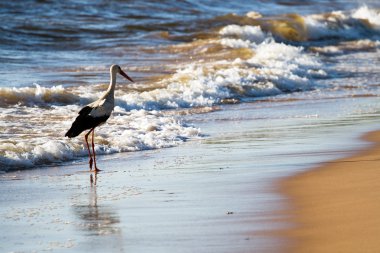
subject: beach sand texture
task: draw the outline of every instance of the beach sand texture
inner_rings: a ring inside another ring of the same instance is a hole
[[[365,139],[375,143],[371,148],[351,157],[328,162],[319,168],[299,174],[286,180],[283,184],[283,191],[290,196],[294,209],[291,214],[297,225],[286,232],[286,236],[292,239],[294,243],[289,252],[380,252],[380,242],[379,238],[380,232],[380,185],[379,181],[380,171],[380,131],[365,135]]]

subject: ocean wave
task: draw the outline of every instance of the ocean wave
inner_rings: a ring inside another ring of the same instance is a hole
[[[311,51],[326,55],[334,56],[335,55],[340,55],[350,53],[367,51],[371,51],[375,52],[380,46],[380,41],[374,41],[366,39],[363,40],[345,41],[332,45],[310,47]]]
[[[249,12],[246,16],[240,18],[244,20],[244,25],[232,24],[221,27],[216,35],[210,39],[197,40],[190,43],[181,43],[170,47],[172,52],[190,55],[195,54],[193,61],[178,64],[173,74],[155,82],[154,87],[140,92],[135,90],[119,91],[116,97],[116,104],[126,109],[139,109],[156,110],[185,107],[206,106],[219,103],[227,99],[276,95],[283,93],[313,89],[317,86],[315,79],[328,77],[328,71],[313,53],[323,53],[328,54],[341,53],[346,51],[376,49],[379,44],[366,38],[370,30],[372,35],[378,33],[380,25],[380,11],[363,6],[351,11],[341,11],[303,16],[295,14],[265,17],[258,13]],[[101,93],[96,85],[89,87],[80,86],[68,88],[63,86],[43,87],[36,83],[35,87],[13,88],[0,88],[0,107],[13,105],[36,106],[44,106],[78,104],[83,105],[97,98]],[[313,46],[309,52],[305,50],[303,44],[289,45],[283,40],[305,41],[320,40],[325,42],[325,38],[337,38],[337,43],[331,45]],[[359,39],[353,47],[353,42],[343,40]],[[88,68],[82,66],[81,69],[93,69],[90,65]],[[239,17],[235,17],[235,21],[239,21]]]
[[[201,60],[187,64],[179,65],[175,73],[157,81],[152,87],[141,91],[132,89],[118,89],[115,98],[116,105],[128,110],[136,109],[155,110],[209,106],[220,103],[226,99],[238,99],[246,97],[256,97],[277,95],[283,93],[307,90],[313,89],[315,83],[312,79],[322,77],[327,75],[322,65],[316,57],[306,52],[303,48],[276,42],[270,35],[266,34],[258,27],[252,27],[232,25],[224,28],[219,32],[222,37],[219,41],[213,41],[231,58],[226,60],[211,60],[205,61]],[[84,105],[96,99],[101,95],[105,85],[66,87],[61,86],[45,87],[35,84],[35,87],[12,88],[0,88],[0,106],[5,107],[14,105],[47,107],[52,106],[61,106],[74,104],[79,105]],[[233,49],[244,48],[240,52]],[[233,50],[234,54],[228,52]]]
[[[358,9],[353,11],[351,15],[353,18],[364,21],[364,22],[372,28],[378,31],[380,31],[380,10],[374,9],[370,9],[368,6],[364,5]]]
[[[180,66],[175,73],[154,83],[155,88],[139,91],[128,89],[118,89],[115,98],[115,104],[127,110],[137,109],[156,110],[209,106],[231,99],[252,98],[266,96],[272,96],[284,93],[309,90],[316,87],[315,78],[325,77],[327,74],[323,66],[315,56],[304,51],[303,47],[298,47],[275,42],[270,35],[265,35],[259,27],[243,27],[234,25],[225,27],[220,33],[222,37],[218,42],[226,53],[237,48],[244,48],[228,60],[217,60],[199,61]],[[66,88],[62,86],[44,87],[35,84],[35,87],[17,88],[0,88],[0,95],[1,99],[0,106],[4,107],[12,105],[50,107],[48,106],[84,105],[101,95],[101,89],[97,86],[86,87],[82,86]],[[243,36],[244,40],[235,36]]]
[[[355,10],[302,16],[295,14],[265,17],[258,13],[249,12],[245,17],[234,16],[234,21],[215,29],[203,38],[191,42],[159,47],[160,53],[175,54],[182,58],[174,64],[162,68],[165,75],[159,78],[148,77],[150,82],[134,84],[124,87],[118,86],[115,96],[115,110],[107,125],[99,128],[96,133],[96,149],[98,154],[105,154],[171,147],[179,144],[188,139],[199,135],[200,130],[182,123],[179,118],[167,115],[180,115],[177,109],[207,107],[228,102],[242,101],[306,91],[324,89],[318,80],[330,77],[331,70],[328,64],[324,64],[319,54],[332,55],[353,51],[378,50],[379,42],[371,36],[379,34],[379,12],[364,6]],[[83,158],[88,155],[83,138],[67,139],[63,137],[80,107],[98,98],[106,88],[107,84],[98,84],[82,86],[54,86],[46,87],[36,84],[32,87],[0,88],[0,106],[2,110],[0,117],[0,170],[8,170],[54,164]],[[104,71],[104,66],[79,66],[77,71]],[[143,66],[149,70],[151,66]]]
[[[8,88],[0,88],[0,106],[3,107],[14,105],[34,106],[38,105],[43,106],[58,104],[66,105],[64,104],[72,104],[80,102],[83,103],[90,101],[85,98],[83,98],[70,92],[65,88],[62,85],[50,87],[43,87],[36,83],[34,87]]]
[[[260,26],[262,30],[271,34],[278,39],[288,41],[304,42],[311,41],[318,41],[328,39],[346,40],[351,39],[364,39],[376,35],[380,35],[380,10],[372,9],[364,5],[362,7],[349,11],[335,11],[330,13],[316,14],[308,15],[304,16],[296,14],[287,14],[285,15],[264,17],[260,14],[255,13],[253,16],[251,12],[247,13],[247,17],[252,19],[250,23],[255,26]]]
[[[244,25],[246,26],[233,25],[229,25],[224,27],[219,31],[219,34],[225,37],[234,37],[240,40],[247,41],[247,39],[250,43],[254,43],[258,44],[263,42],[267,37],[267,36],[262,30],[259,26],[252,26]]]
[[[246,17],[236,17],[232,20],[245,25],[232,24],[221,27],[218,34],[220,38],[202,39],[193,42],[171,47],[172,52],[189,55],[196,60],[179,66],[175,74],[161,81],[163,88],[141,93],[125,94],[118,99],[120,105],[133,105],[139,108],[154,109],[188,107],[199,106],[209,106],[230,99],[236,99],[278,95],[291,92],[306,91],[322,87],[318,83],[318,79],[329,77],[329,70],[320,60],[316,53],[335,49],[310,47],[309,41],[321,41],[327,43],[325,39],[334,39],[335,47],[337,42],[342,44],[337,50],[345,51],[362,50],[376,50],[378,43],[367,38],[378,33],[378,23],[379,11],[364,6],[351,11],[339,11],[328,13],[303,16],[295,14],[265,17],[258,13],[249,12]],[[287,41],[307,42],[304,44],[288,44]]]
[[[7,132],[3,132],[0,141],[0,170],[7,171],[15,169],[32,168],[37,166],[57,164],[63,162],[75,160],[88,155],[86,145],[83,137],[79,137],[71,139],[67,139],[63,137],[65,132],[69,127],[71,123],[71,119],[66,115],[75,115],[75,111],[79,108],[69,107],[61,107],[54,111],[37,108],[23,109],[31,115],[38,113],[42,116],[34,122],[29,122],[28,118],[23,117],[19,117],[17,121],[9,121],[0,123],[0,128],[17,128],[23,124],[23,133],[17,134],[13,131]],[[146,150],[163,148],[175,146],[189,139],[199,135],[200,130],[191,126],[186,125],[174,117],[170,116],[166,116],[157,111],[135,110],[128,112],[121,108],[116,106],[114,115],[105,126],[96,129],[95,142],[95,149],[97,154],[109,154],[113,153]],[[54,113],[55,117],[51,117]]]
[[[369,9],[366,5],[350,12],[346,12],[338,11],[322,15],[313,15],[305,17],[305,21],[307,29],[307,40],[319,40],[329,38],[334,38],[347,40],[354,39],[362,39],[380,34],[380,11]]]
[[[226,101],[277,95],[285,93],[310,90],[318,87],[316,79],[328,77],[327,71],[316,55],[305,51],[303,47],[285,44],[281,42],[276,42],[272,35],[263,31],[260,26],[250,26],[229,25],[219,29],[219,39],[207,39],[170,47],[170,50],[190,55],[196,53],[200,55],[191,62],[179,64],[175,73],[164,78],[156,83],[157,88],[141,92],[135,92],[120,94],[116,99],[116,103],[123,108],[138,108],[153,110],[209,106],[222,103]]]
[[[368,38],[378,33],[378,27],[379,11],[363,6],[350,11],[338,11],[327,13],[302,16],[297,14],[291,14],[265,17],[261,14],[256,12],[250,12],[244,17],[233,16],[232,21],[239,24],[232,24],[221,27],[217,36],[211,38],[201,39],[188,43],[172,46],[170,52],[181,53],[191,57],[193,61],[189,63],[180,64],[175,74],[161,81],[159,86],[163,88],[140,93],[124,94],[117,99],[119,105],[125,107],[151,109],[162,109],[199,106],[208,106],[219,103],[228,99],[235,99],[277,95],[292,92],[306,91],[321,87],[316,80],[329,77],[329,70],[320,60],[317,53],[331,52],[335,50],[340,53],[344,52],[366,50],[376,50],[379,43]],[[310,47],[312,41],[320,41],[323,45],[327,43],[334,44],[320,47]],[[289,45],[287,41],[306,42]]]

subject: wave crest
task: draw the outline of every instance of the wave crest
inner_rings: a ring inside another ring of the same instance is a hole
[[[67,107],[65,111],[62,107],[59,112],[61,117],[57,119],[46,117],[45,122],[39,122],[37,126],[28,125],[28,119],[20,123],[27,128],[18,138],[14,133],[3,134],[4,138],[0,139],[0,170],[4,171],[23,168],[30,168],[41,165],[49,165],[77,159],[88,155],[86,145],[82,137],[67,139],[63,137],[65,130],[67,130],[71,121],[67,116],[76,114],[71,107]],[[128,112],[121,108],[116,106],[115,115],[108,121],[107,126],[97,128],[96,136],[95,149],[97,154],[109,154],[113,153],[146,150],[163,148],[175,146],[189,139],[199,135],[200,130],[182,123],[175,118],[156,111],[135,110]],[[38,108],[32,108],[33,112],[39,112],[43,113],[44,109]],[[12,122],[8,122],[6,127],[13,127]]]
[[[5,107],[13,105],[17,105],[32,106],[36,105],[39,106],[49,106],[55,104],[59,104],[64,105],[78,103],[84,99],[70,92],[61,85],[57,86],[50,87],[43,87],[38,84],[35,84],[35,87],[9,88],[0,88],[0,106]]]

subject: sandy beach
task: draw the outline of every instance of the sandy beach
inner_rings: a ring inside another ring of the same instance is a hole
[[[380,252],[379,236],[380,232],[380,194],[379,173],[380,161],[380,131],[367,134],[362,138],[372,143],[371,147],[353,156],[326,163],[316,169],[308,171],[287,179],[282,185],[283,192],[289,196],[293,207],[290,216],[297,225],[288,230],[285,234],[293,242],[290,252]]]

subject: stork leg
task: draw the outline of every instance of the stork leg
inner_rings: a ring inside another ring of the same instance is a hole
[[[94,158],[94,164],[95,166],[94,171],[97,172],[100,170],[97,168],[96,161],[96,156],[94,146],[94,129],[96,128],[93,128],[92,131],[92,147]]]
[[[89,145],[88,140],[88,135],[95,129],[91,129],[85,136],[85,139],[87,147],[89,154],[90,159],[89,160],[89,164],[90,170],[92,170],[93,160]]]

